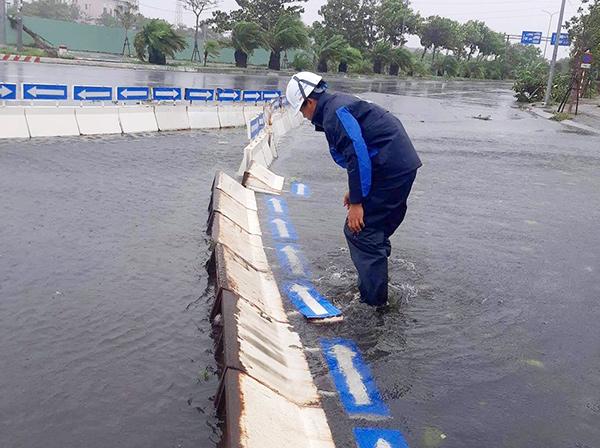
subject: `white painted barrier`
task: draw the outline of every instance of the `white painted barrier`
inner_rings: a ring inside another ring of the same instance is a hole
[[[26,108],[25,113],[31,137],[73,136],[80,135],[78,124],[76,119],[74,107],[41,107]]]
[[[154,112],[154,108],[151,106],[123,106],[119,108],[119,118],[123,132],[128,133],[154,132],[158,132],[158,126]]]
[[[284,447],[289,448],[335,448],[332,435],[323,409],[319,407],[302,407],[292,402],[245,374],[233,369],[227,369],[222,388],[224,395],[219,397],[219,403],[225,414],[228,429],[224,435],[226,447],[249,448]]]
[[[213,185],[213,189],[219,189],[241,204],[247,209],[257,211],[256,195],[253,191],[246,188],[229,176],[220,170],[216,175]]]
[[[191,128],[187,108],[185,105],[158,105],[154,107],[154,111],[159,131],[165,131],[188,130]]]
[[[244,114],[244,107],[241,105],[220,105],[218,108],[219,117],[221,128],[241,127],[246,125],[246,120]]]
[[[239,175],[243,175],[250,166],[252,162],[256,162],[267,168],[272,164],[274,158],[269,143],[269,137],[266,132],[262,132],[260,136],[244,148],[243,159],[238,172]]]
[[[284,178],[275,174],[262,165],[256,162],[251,162],[249,169],[244,174],[243,180],[242,184],[246,187],[258,192],[273,194],[281,194],[282,190],[283,190]]]
[[[202,105],[198,106],[194,105],[190,105],[187,109],[188,116],[191,129],[219,129],[221,126],[219,118],[218,106],[214,105]]]
[[[320,400],[305,355],[301,349],[302,343],[298,334],[292,331],[289,325],[270,320],[261,315],[255,307],[240,299],[224,296],[222,300],[221,309],[223,329],[224,367],[241,371],[299,406],[319,406]]]
[[[263,106],[248,105],[244,105],[244,113],[245,121],[247,124],[252,120],[265,111]]]
[[[25,108],[21,107],[14,107],[0,107],[0,139],[19,138],[30,138],[29,130],[25,114]]]
[[[228,195],[220,190],[214,190],[211,205],[211,216],[209,219],[209,230],[211,230],[215,212],[218,212],[225,216],[247,232],[254,235],[262,235],[260,228],[260,224],[257,211],[246,209],[244,206]]]
[[[98,107],[93,106],[82,107],[76,108],[75,113],[81,135],[119,134],[121,134],[122,130],[119,119],[119,108],[115,106]]]
[[[216,271],[217,297],[216,308],[222,308],[223,294],[224,291],[229,291],[245,300],[257,309],[278,322],[287,323],[287,316],[284,310],[281,296],[278,289],[277,284],[271,272],[262,272],[255,269],[225,246],[217,242],[214,252],[214,260],[217,267]]]

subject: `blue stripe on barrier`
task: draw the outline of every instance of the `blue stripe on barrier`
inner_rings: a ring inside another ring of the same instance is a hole
[[[285,285],[285,290],[289,299],[304,316],[309,319],[320,319],[338,317],[343,313],[317,292],[315,288],[310,282],[303,281],[289,283]]]
[[[387,430],[375,428],[355,428],[354,433],[358,448],[409,448],[409,447],[401,432],[394,430]]]
[[[326,361],[344,407],[349,415],[360,417],[390,417],[389,410],[383,401],[368,367],[354,342],[342,339],[322,339],[321,344]]]

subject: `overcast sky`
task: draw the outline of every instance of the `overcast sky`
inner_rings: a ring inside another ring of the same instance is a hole
[[[412,7],[424,16],[436,14],[464,22],[470,19],[477,19],[485,21],[494,31],[518,35],[524,30],[533,31],[541,31],[546,35],[550,20],[550,15],[542,10],[552,13],[560,11],[561,0],[415,0],[411,0]],[[146,16],[163,18],[171,22],[175,22],[177,0],[140,0],[140,10]],[[305,5],[304,21],[308,24],[319,19],[318,10],[327,0],[309,0]],[[581,0],[567,0],[565,19],[571,18],[581,4]],[[221,0],[219,8],[223,10],[237,9],[237,5],[234,0]],[[191,26],[193,23],[193,14],[183,10],[183,22]],[[556,32],[558,13],[552,17],[552,32]],[[409,46],[419,46],[418,39],[411,39]],[[548,56],[552,53],[548,49]]]

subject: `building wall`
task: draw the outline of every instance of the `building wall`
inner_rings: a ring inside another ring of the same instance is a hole
[[[114,15],[117,6],[127,3],[123,0],[73,0],[73,3],[78,5],[83,15],[90,19],[96,19],[101,17],[104,12],[106,12],[111,15]],[[139,0],[132,0],[129,2],[138,6]]]

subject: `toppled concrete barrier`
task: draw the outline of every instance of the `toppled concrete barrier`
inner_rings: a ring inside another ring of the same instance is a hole
[[[255,194],[253,191],[246,188],[229,176],[220,170],[215,177],[212,190],[218,189],[229,195],[232,198],[248,209],[258,211]]]
[[[221,190],[215,189],[212,196],[208,226],[209,232],[212,232],[212,227],[215,217],[215,213],[219,213],[227,217],[237,225],[250,234],[262,236],[258,214],[255,210],[250,210]]]
[[[255,161],[252,161],[248,169],[244,174],[242,183],[245,187],[255,191],[270,194],[279,194],[283,191],[284,177],[279,176],[270,171],[266,167]]]
[[[226,448],[261,448],[274,447],[297,448],[335,448],[333,438],[323,409],[318,407],[302,407],[288,400],[244,373],[228,368],[217,400],[218,410],[226,417],[226,428],[223,439]]]

